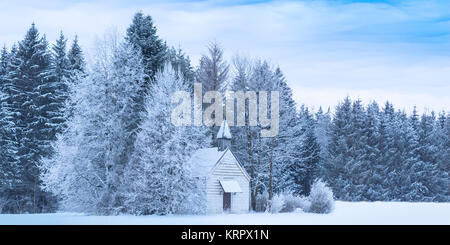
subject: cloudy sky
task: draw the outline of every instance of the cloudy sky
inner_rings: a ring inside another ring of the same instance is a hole
[[[446,1],[352,1],[348,0],[326,1],[194,1],[97,0],[89,1],[60,1],[52,0],[32,1],[22,0],[10,1],[0,0],[0,42],[9,46],[16,41],[22,39],[33,20],[41,32],[46,34],[49,40],[55,40],[61,29],[70,38],[77,34],[84,49],[89,53],[96,37],[101,35],[106,29],[114,28],[123,33],[137,9],[152,16],[160,34],[170,45],[181,46],[196,66],[200,55],[206,52],[205,47],[209,42],[216,40],[221,43],[228,58],[238,53],[256,58],[269,59],[272,64],[280,66],[294,91],[295,98],[299,104],[303,103],[314,108],[333,106],[346,95],[355,98],[360,98],[366,103],[372,100],[382,103],[386,100],[392,101],[396,107],[410,112],[415,104],[420,111],[441,110],[450,111],[450,4]]]

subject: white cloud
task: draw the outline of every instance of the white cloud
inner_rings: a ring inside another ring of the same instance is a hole
[[[139,9],[152,16],[162,37],[171,45],[180,45],[190,56],[195,66],[200,55],[205,52],[206,44],[215,39],[222,43],[229,58],[237,52],[268,59],[274,64],[280,65],[295,93],[298,102],[316,107],[320,105],[333,107],[345,95],[360,96],[363,100],[375,99],[381,103],[388,99],[400,108],[404,108],[408,111],[416,104],[421,110],[425,105],[436,110],[450,110],[450,89],[448,80],[450,76],[450,47],[448,27],[450,22],[442,19],[449,8],[434,2],[408,2],[398,6],[362,3],[345,5],[334,2],[317,1],[299,2],[280,2],[245,5],[226,5],[218,7],[215,3],[205,2],[188,3],[162,2],[128,5],[115,1],[96,0],[66,5],[51,1],[44,5],[22,3],[20,7],[9,2],[0,2],[0,40],[10,46],[14,41],[22,39],[31,22],[35,21],[42,34],[46,33],[49,40],[55,40],[60,29],[70,37],[77,33],[84,48],[90,48],[97,35],[101,35],[106,28],[115,26],[123,33],[131,21],[132,15]]]
[[[367,105],[373,101],[375,101],[379,104],[380,108],[384,106],[384,103],[388,100],[393,104],[396,109],[411,113],[414,107],[417,106],[417,111],[420,113],[424,112],[428,113],[433,110],[436,112],[441,112],[442,110],[449,111],[450,97],[448,96],[439,97],[432,94],[417,92],[408,92],[372,89],[345,89],[328,87],[324,88],[304,87],[294,86],[294,97],[296,101],[307,104],[311,108],[316,111],[321,107],[325,110],[329,108],[334,111],[336,104],[341,101],[348,95],[352,100],[361,99],[364,104]],[[450,89],[450,87],[446,87],[447,91]]]

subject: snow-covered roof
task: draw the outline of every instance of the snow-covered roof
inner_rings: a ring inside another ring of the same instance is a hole
[[[239,183],[235,180],[220,180],[220,183],[224,191],[224,192],[231,193],[242,192],[241,187],[240,189]]]
[[[223,121],[219,130],[216,138],[218,139],[223,138],[227,139],[231,139],[232,137],[230,129],[226,121],[227,120],[223,120]]]
[[[217,147],[212,147],[214,148],[206,148],[198,149],[192,156],[190,162],[192,175],[196,177],[205,177],[210,173],[212,169],[224,154],[227,151],[219,151]]]

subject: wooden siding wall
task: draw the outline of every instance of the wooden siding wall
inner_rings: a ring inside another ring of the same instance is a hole
[[[207,181],[206,191],[207,207],[207,213],[219,213],[223,212],[223,190],[220,184],[219,180],[236,180],[241,187],[242,193],[231,193],[231,213],[245,213],[249,211],[249,202],[250,198],[249,193],[249,182],[244,174],[241,170],[236,159],[234,157],[231,152],[227,151],[215,169],[210,175]]]

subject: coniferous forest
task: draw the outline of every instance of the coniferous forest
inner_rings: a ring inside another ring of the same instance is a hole
[[[86,62],[86,51],[79,44],[78,39],[68,40],[62,31],[57,40],[47,40],[45,34],[39,32],[39,23],[32,23],[22,39],[10,47],[2,47],[0,60],[0,213],[37,213],[67,210],[101,214],[152,214],[201,213],[201,191],[185,166],[195,149],[214,146],[218,127],[177,127],[171,124],[169,116],[174,107],[170,95],[177,91],[192,91],[194,83],[201,83],[204,91],[280,91],[279,132],[276,137],[266,138],[260,136],[261,125],[253,126],[231,127],[232,149],[250,175],[251,209],[257,210],[257,200],[265,195],[270,199],[281,192],[307,197],[315,180],[322,179],[330,186],[336,199],[350,201],[450,202],[450,113],[443,111],[433,111],[422,114],[398,110],[388,101],[374,101],[369,104],[343,97],[336,108],[320,108],[314,111],[306,105],[296,103],[281,68],[265,60],[239,56],[227,61],[224,56],[224,48],[217,41],[207,44],[205,53],[200,59],[197,67],[192,67],[190,57],[179,47],[171,47],[159,37],[153,18],[139,11],[134,16],[124,35],[107,34],[97,42],[92,62]]]

